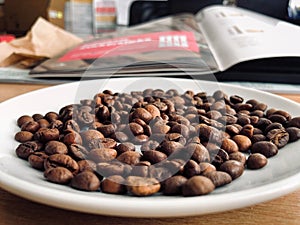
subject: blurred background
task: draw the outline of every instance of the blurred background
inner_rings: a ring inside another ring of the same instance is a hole
[[[201,9],[207,6],[217,4],[232,5],[248,9],[290,22],[299,24],[300,0],[183,0],[156,0],[152,1],[130,0],[28,0],[24,1],[16,0],[0,0],[0,34],[12,34],[16,36],[21,36],[25,34],[40,15],[56,25],[79,36],[100,34],[104,32],[109,32],[113,31],[119,27],[137,25],[151,20],[178,13],[196,13]]]

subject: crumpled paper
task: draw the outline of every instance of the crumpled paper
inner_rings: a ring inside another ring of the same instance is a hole
[[[37,19],[37,20],[28,33],[24,37],[18,38],[8,43],[4,42],[0,43],[0,67],[6,67],[14,65],[20,66],[24,68],[29,68],[35,65],[45,59],[54,57],[60,54],[68,49],[80,44],[83,40],[80,38],[50,23],[41,17]]]

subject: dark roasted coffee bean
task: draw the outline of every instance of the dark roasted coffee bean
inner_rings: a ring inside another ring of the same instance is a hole
[[[156,148],[166,154],[168,156],[172,154],[177,151],[180,151],[184,146],[178,142],[172,141],[164,141]]]
[[[225,138],[222,143],[221,148],[227,152],[228,154],[239,151],[239,148],[236,142],[231,139],[227,138]]]
[[[92,172],[96,171],[96,163],[94,161],[90,160],[82,159],[84,160],[80,160],[77,162],[79,167],[79,172],[87,171],[91,171]]]
[[[96,175],[92,172],[88,171],[84,171],[74,176],[71,181],[70,186],[76,189],[82,190],[85,191],[95,191],[99,189],[100,187],[100,181]]]
[[[88,151],[84,146],[77,144],[72,144],[68,146],[68,151],[70,155],[71,156],[76,160],[81,160],[86,159],[89,152]]]
[[[253,135],[254,131],[254,129],[253,125],[249,124],[248,124],[244,126],[240,132],[240,134],[246,136],[251,139]]]
[[[126,178],[127,190],[132,194],[136,196],[149,196],[154,194],[158,192],[159,191],[161,186],[158,180],[154,178],[146,178],[135,176],[130,176]]]
[[[184,184],[182,187],[182,192],[183,196],[193,196],[204,195],[208,194],[214,190],[215,188],[215,187],[212,181],[208,178],[204,176],[195,176],[190,178],[184,183]]]
[[[251,112],[250,115],[253,116],[257,116],[258,118],[262,118],[264,115],[264,111],[260,110],[255,110]]]
[[[133,176],[145,177],[149,177],[150,176],[149,174],[149,170],[151,169],[149,169],[151,165],[151,163],[147,161],[140,161],[139,163],[135,164],[132,168],[130,175]]]
[[[265,141],[267,139],[265,135],[261,134],[254,134],[251,139],[252,143],[253,144],[260,141]]]
[[[21,129],[21,131],[27,131],[29,132],[34,133],[41,128],[40,127],[40,126],[38,122],[34,121],[33,122],[33,118],[32,121],[28,121],[28,122],[22,124]]]
[[[300,138],[300,129],[296,127],[290,127],[286,128],[286,130],[289,134],[289,142],[293,142],[299,140]]]
[[[168,195],[181,195],[182,193],[182,187],[188,179],[183,176],[179,175],[175,175],[175,176],[168,178],[164,183],[163,190],[163,194]]]
[[[135,145],[133,143],[129,142],[125,142],[123,143],[119,143],[121,144],[117,145],[115,149],[117,150],[118,155],[122,154],[123,152],[130,151],[135,151]]]
[[[231,97],[230,95],[230,102],[234,103],[233,104],[241,103],[245,100],[240,96],[236,95],[232,95]]]
[[[65,135],[64,134],[63,141],[66,145],[68,145],[77,144],[82,145],[82,139],[79,133],[78,133],[74,131],[75,132],[71,132]]]
[[[80,133],[82,140],[84,146],[88,148],[92,148],[95,146],[90,146],[92,141],[96,139],[100,139],[104,138],[104,135],[100,132],[96,130],[86,130],[88,131],[84,131]]]
[[[215,186],[215,187],[219,187],[227,184],[231,182],[232,180],[231,176],[228,173],[220,171],[211,171],[209,172],[203,173],[203,175],[211,180]]]
[[[278,147],[273,143],[269,141],[261,141],[253,144],[251,148],[251,153],[260,153],[264,155],[264,156],[268,158],[274,156],[278,153]]]
[[[235,141],[239,148],[239,152],[240,151],[244,152],[249,150],[252,144],[251,140],[246,136],[244,135],[235,135],[233,138],[234,142]]]
[[[283,116],[279,114],[273,114],[267,118],[273,122],[277,122],[280,123],[284,125],[287,123],[287,119]]]
[[[34,121],[34,120],[31,116],[27,115],[24,115],[20,117],[17,119],[17,125],[21,128],[23,124],[24,124],[30,121]]]
[[[142,160],[148,161],[152,164],[155,164],[160,162],[166,159],[167,157],[167,155],[162,152],[155,150],[147,150],[149,151],[144,151],[143,153]]]
[[[68,130],[78,132],[78,133],[80,132],[80,128],[78,124],[75,120],[71,119],[69,120],[67,120],[64,124],[63,130],[66,131]]]
[[[265,128],[264,133],[266,134],[270,131],[274,129],[284,129],[283,125],[281,123],[275,122],[269,125]]]
[[[130,173],[132,169],[130,165],[126,164],[123,163],[116,160],[115,161],[107,162],[102,162],[97,164],[97,173],[104,177],[112,176],[113,175],[117,175],[126,176]]]
[[[206,162],[201,162],[203,163],[199,163],[200,168],[201,172],[201,174],[212,171],[216,171],[216,167],[210,163]]]
[[[141,154],[139,152],[133,151],[127,151],[123,153],[117,157],[117,161],[118,160],[123,163],[130,165],[134,165],[138,163],[139,163],[139,162],[141,158]]]
[[[79,167],[77,163],[73,158],[68,155],[62,154],[53,154],[55,155],[51,155],[45,159],[44,164],[45,171],[46,170],[50,169],[48,168],[62,167],[66,168],[74,174],[77,174],[79,170]]]
[[[59,115],[55,112],[49,112],[45,114],[44,118],[50,122],[50,123],[58,119],[59,117]]]
[[[265,111],[267,109],[267,105],[264,103],[258,103],[252,108],[255,110]]]
[[[35,152],[29,156],[28,159],[29,164],[34,168],[40,170],[44,170],[44,160],[49,156],[43,152]]]
[[[30,142],[26,142],[19,145],[18,146],[15,151],[17,156],[23,159],[27,159],[30,155],[37,151],[40,151],[43,145],[41,143],[34,141],[28,141]]]
[[[235,160],[229,160],[225,162],[220,166],[220,170],[225,172],[229,174],[233,180],[239,177],[243,174],[244,170],[244,164]]]
[[[226,161],[229,160],[229,156],[227,152],[225,150],[221,149],[215,149],[217,150],[210,151],[212,162],[213,165],[217,167],[218,167]]]
[[[116,130],[115,126],[112,124],[105,124],[107,125],[102,125],[97,128],[97,130],[101,132],[104,136],[104,137],[108,137],[112,135]]]
[[[41,119],[37,121],[41,129],[42,128],[47,128],[51,125],[50,124],[46,119]]]
[[[196,175],[199,175],[201,173],[201,169],[198,163],[193,160],[189,160],[184,166],[184,168],[183,175],[188,178],[192,177]]]
[[[248,157],[247,162],[247,168],[252,169],[259,169],[263,167],[267,164],[268,161],[266,157],[263,155],[259,153],[255,153],[253,154],[252,154]]]
[[[68,149],[67,147],[64,143],[57,141],[50,141],[45,144],[45,153],[49,155],[58,154],[66,154],[68,153]]]
[[[127,191],[125,183],[126,183],[125,179],[122,176],[118,175],[113,175],[108,177],[101,182],[101,188],[102,192],[112,194],[125,194]]]
[[[229,160],[235,160],[241,162],[244,166],[246,162],[246,155],[244,153],[240,152],[234,152],[230,154],[229,155]]]
[[[210,156],[208,151],[207,148],[200,143],[199,144],[195,143],[191,143],[185,146],[185,151],[189,153],[190,154],[192,159],[196,161],[198,163],[205,162],[209,162],[210,160]]]
[[[260,118],[256,125],[256,127],[263,131],[267,128],[266,127],[270,125],[271,123],[272,125],[272,121],[268,120],[270,119],[264,118]]]
[[[267,138],[279,148],[281,148],[285,146],[289,141],[289,133],[283,129],[271,129],[267,134]]]
[[[95,148],[97,149],[92,149],[88,154],[88,159],[95,161],[97,163],[104,162],[108,162],[116,158],[117,154],[117,151],[115,149],[105,148]]]
[[[292,118],[287,124],[287,127],[295,127],[300,128],[300,117],[296,117]]]
[[[34,135],[34,139],[41,142],[46,142],[54,140],[58,140],[59,138],[59,134],[60,134],[58,129],[54,128],[40,128]]]
[[[72,179],[74,176],[71,171],[64,167],[50,167],[50,168],[44,171],[44,177],[48,180],[54,183],[64,184],[68,184]]]
[[[26,141],[31,141],[33,138],[33,134],[31,132],[27,131],[20,131],[16,133],[14,139],[15,137],[15,140],[21,143],[28,142]]]

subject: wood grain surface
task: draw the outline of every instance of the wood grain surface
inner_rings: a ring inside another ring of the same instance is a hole
[[[162,218],[126,218],[103,216],[76,212],[52,207],[32,202],[16,196],[0,188],[0,225],[60,225],[65,224],[76,225],[81,224],[85,225],[104,224],[121,224],[145,225],[152,224],[159,225],[163,224],[172,225],[181,225],[216,224],[220,225],[227,224],[259,224],[272,225],[276,224],[293,225],[300,225],[300,190],[294,192],[274,200],[253,206],[231,211],[207,215],[190,217]],[[0,84],[0,102],[21,94],[46,87],[48,85],[10,84]],[[281,95],[287,98],[300,103],[300,95]]]

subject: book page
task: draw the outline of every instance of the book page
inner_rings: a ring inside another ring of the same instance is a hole
[[[296,57],[300,56],[300,47],[299,43],[300,37],[300,27],[289,23],[253,12],[235,7],[217,6],[211,6],[200,11],[197,15],[197,20],[199,25],[205,33],[209,45],[214,55],[220,70],[223,71],[236,64],[244,61],[263,58],[280,57]]]

